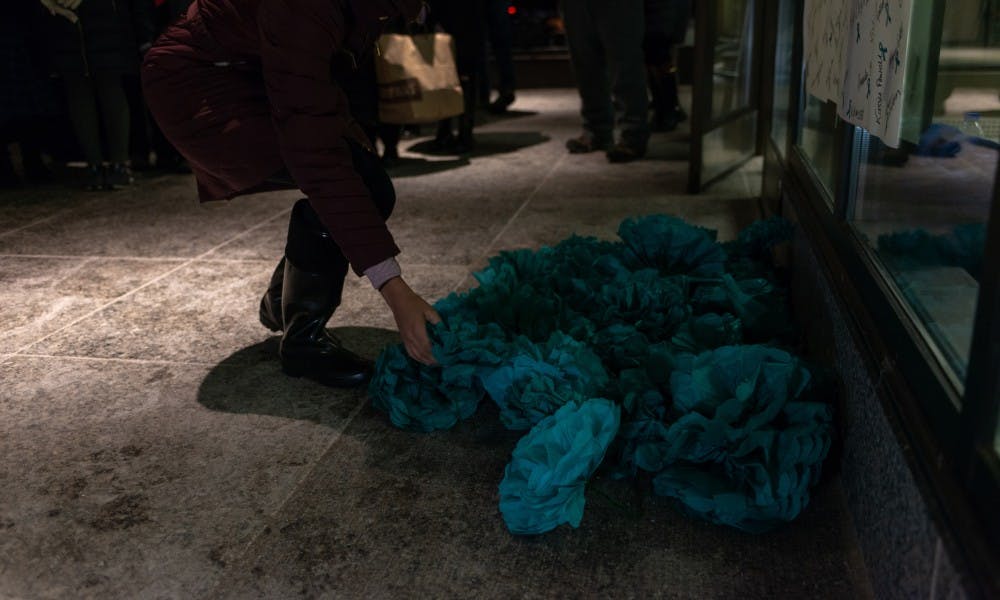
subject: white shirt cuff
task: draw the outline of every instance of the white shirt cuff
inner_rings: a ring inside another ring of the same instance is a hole
[[[364,273],[371,283],[374,288],[378,290],[390,280],[401,276],[401,269],[395,258],[389,258],[365,270]]]

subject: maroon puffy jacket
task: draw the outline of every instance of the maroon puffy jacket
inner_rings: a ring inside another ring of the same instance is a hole
[[[423,3],[419,0],[196,0],[182,19],[166,30],[145,57],[142,72],[144,92],[150,109],[166,136],[191,163],[202,200],[227,199],[269,188],[266,180],[286,167],[358,274],[400,252],[353,165],[347,139],[365,140],[350,115],[347,98],[330,73],[337,64],[358,64],[357,58],[372,50],[384,23],[397,17],[414,18]]]

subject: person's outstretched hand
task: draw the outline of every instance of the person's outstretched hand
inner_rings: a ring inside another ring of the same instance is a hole
[[[429,366],[436,365],[426,327],[427,323],[436,324],[441,321],[440,316],[428,303],[411,289],[402,278],[398,277],[386,283],[381,290],[382,295],[392,312],[400,332],[406,351],[412,359]]]

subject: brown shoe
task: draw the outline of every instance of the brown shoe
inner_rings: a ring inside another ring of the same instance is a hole
[[[584,133],[579,136],[571,139],[566,142],[566,148],[572,154],[580,154],[593,152],[607,150],[611,142],[610,138],[599,137],[588,133]]]

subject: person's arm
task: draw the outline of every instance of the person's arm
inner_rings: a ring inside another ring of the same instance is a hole
[[[348,142],[349,114],[347,97],[330,76],[331,58],[342,46],[345,33],[343,16],[331,0],[262,0],[257,19],[260,31],[263,74],[281,154],[290,173],[359,276],[368,268],[398,254],[399,250],[354,166]]]
[[[400,276],[383,285],[380,292],[392,311],[404,345],[410,357],[426,365],[436,365],[426,327],[427,323],[435,324],[440,322],[441,318],[433,308],[406,284]]]
[[[281,154],[290,173],[358,275],[397,256],[399,250],[372,200],[368,189],[355,169],[347,140],[349,117],[347,97],[330,77],[331,58],[342,46],[345,35],[344,17],[330,0],[262,0],[257,18],[261,42],[261,57],[265,84]],[[425,323],[439,320],[432,308],[398,276],[381,286],[382,295],[393,313],[410,357],[426,364],[434,364]]]

